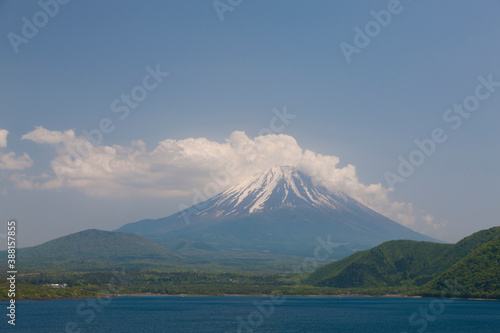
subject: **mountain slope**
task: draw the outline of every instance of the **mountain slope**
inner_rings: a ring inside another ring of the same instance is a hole
[[[498,236],[475,249],[464,258],[457,262],[451,267],[427,284],[422,289],[422,294],[430,296],[434,296],[444,290],[448,293],[452,293],[456,296],[463,297],[477,297],[500,298],[500,236]]]
[[[401,225],[372,210],[344,193],[331,191],[323,186],[313,183],[311,179],[299,171],[287,166],[275,166],[261,174],[250,178],[206,201],[165,218],[154,220],[145,220],[125,225],[116,231],[137,233],[168,247],[175,248],[180,241],[193,242],[205,245],[215,250],[203,256],[212,257],[219,251],[231,251],[235,253],[265,253],[279,255],[310,257],[318,244],[317,237],[329,237],[335,249],[329,259],[342,258],[356,251],[370,248],[387,240],[402,239],[429,241],[437,241]]]
[[[181,258],[172,251],[150,240],[136,234],[112,232],[90,229],[61,237],[34,247],[19,249],[17,257],[24,269],[34,268],[39,269],[83,270],[109,269],[117,267],[124,267],[133,268],[175,265],[181,262]]]
[[[500,227],[493,227],[493,228],[482,230],[464,238],[452,246],[440,256],[429,262],[422,272],[422,274],[430,275],[436,272],[443,272],[468,255],[474,250],[486,243],[494,239],[500,235]]]
[[[444,288],[446,280],[452,281],[456,278],[469,288],[470,293],[492,293],[498,290],[499,282],[499,261],[500,226],[489,229],[483,230],[465,238],[455,244],[442,244],[426,242],[404,241],[392,241],[386,242],[370,250],[359,252],[341,260],[319,268],[309,276],[308,283],[319,286],[346,288],[360,287],[366,288],[396,286],[421,286],[425,284],[423,288],[427,294],[439,294],[439,290]]]
[[[394,286],[399,285],[402,281],[417,278],[421,272],[432,258],[440,255],[452,245],[427,242],[422,242],[403,240],[396,241],[388,241],[372,249],[360,252],[334,263],[321,267],[309,277],[308,282],[320,286],[332,286],[341,288],[352,287],[361,287]]]

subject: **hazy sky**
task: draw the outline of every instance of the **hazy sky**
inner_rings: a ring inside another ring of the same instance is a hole
[[[499,224],[500,208],[499,144],[500,140],[500,1],[258,1],[254,0],[176,1],[61,1],[0,1],[0,184],[0,216],[5,234],[7,219],[17,218],[19,246],[30,246],[70,233],[91,228],[110,230],[141,219],[165,217],[196,200],[196,194],[219,190],[273,164],[295,165],[331,189],[340,189],[399,222],[434,237],[453,242],[473,232]],[[240,172],[231,174],[227,169],[236,165]]]

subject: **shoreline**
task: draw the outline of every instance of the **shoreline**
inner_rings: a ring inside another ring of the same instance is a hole
[[[247,295],[235,294],[213,295],[183,294],[121,294],[114,297],[277,297],[275,296],[284,297],[326,297],[324,298],[331,297],[341,298],[348,297],[366,297],[389,298],[422,298],[422,296],[411,296],[400,294],[397,295],[393,294],[389,294],[377,296],[360,294],[348,295],[328,295],[320,294],[298,295],[283,295],[261,294],[249,294]]]
[[[411,296],[402,294],[389,294],[376,296],[372,295],[357,294],[351,295],[316,295],[279,295],[279,297],[292,298],[337,298],[341,299],[342,298],[411,298],[418,299],[422,298],[437,299],[441,297],[431,297],[416,295]],[[275,297],[278,295],[264,294],[247,295],[235,294],[213,295],[181,294],[117,294],[107,298],[141,297]],[[69,297],[65,298],[32,298],[16,299],[16,302],[35,301],[45,301],[68,300],[79,300],[104,298],[102,297]],[[449,299],[460,300],[487,301],[500,301],[500,299],[486,298],[464,298],[454,297]],[[11,299],[0,299],[0,302],[9,302]]]

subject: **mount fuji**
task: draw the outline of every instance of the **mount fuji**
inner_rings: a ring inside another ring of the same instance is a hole
[[[314,184],[310,177],[289,166],[274,166],[263,173],[247,179],[203,202],[167,217],[154,220],[149,219],[127,224],[115,231],[135,233],[155,241],[186,256],[202,258],[216,258],[223,253],[225,258],[262,258],[262,255],[275,256],[311,257],[318,244],[318,237],[328,242],[333,251],[330,255],[330,259],[340,259],[357,251],[371,248],[389,240],[403,239],[425,241],[437,241],[432,238],[416,232],[374,211],[343,192],[332,191],[321,185]]]

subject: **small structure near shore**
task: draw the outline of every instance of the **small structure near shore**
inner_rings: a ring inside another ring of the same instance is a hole
[[[43,285],[46,287],[59,288],[66,288],[67,286],[67,284],[63,283],[65,284],[47,284]]]

